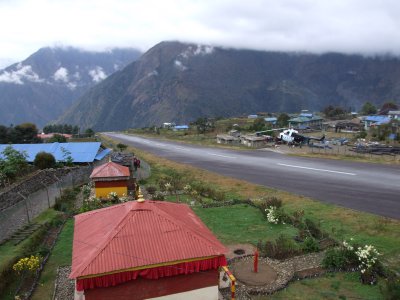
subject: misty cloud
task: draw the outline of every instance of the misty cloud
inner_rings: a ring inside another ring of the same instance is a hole
[[[68,76],[68,70],[66,68],[62,67],[61,67],[54,73],[53,77],[55,81],[60,81],[66,83],[69,81]]]
[[[39,77],[32,69],[31,65],[26,65],[24,66],[20,64],[18,64],[16,70],[10,71],[3,71],[0,75],[0,82],[4,82],[16,84],[20,84],[20,85],[24,84],[24,80],[26,80],[34,82],[43,82],[44,80]]]
[[[160,1],[156,0],[139,0],[131,1],[117,0],[57,1],[43,0],[39,2],[29,0],[13,1],[0,1],[0,27],[8,29],[1,31],[0,38],[3,42],[0,51],[0,60],[14,56],[15,61],[21,60],[41,47],[48,45],[71,45],[91,50],[103,50],[110,47],[135,47],[144,51],[163,40],[176,40],[193,43],[237,48],[286,51],[304,51],[318,53],[332,51],[348,53],[375,54],[393,53],[400,56],[400,0],[338,0],[332,1],[310,0],[251,0],[247,1],[231,0],[205,0],[201,1],[183,0]],[[16,15],[25,22],[15,22]]]
[[[103,70],[102,67],[98,66],[96,66],[96,68],[89,71],[88,73],[92,78],[93,81],[97,83],[105,79],[107,76]]]

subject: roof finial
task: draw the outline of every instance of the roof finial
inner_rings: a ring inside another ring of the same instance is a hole
[[[140,186],[138,192],[138,197],[137,202],[142,203],[145,201],[145,200],[141,191]]]

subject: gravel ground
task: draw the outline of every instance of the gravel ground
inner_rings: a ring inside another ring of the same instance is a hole
[[[54,300],[73,300],[74,298],[74,280],[67,279],[71,271],[71,266],[62,266],[64,267],[59,267],[58,269],[55,286],[55,295]]]

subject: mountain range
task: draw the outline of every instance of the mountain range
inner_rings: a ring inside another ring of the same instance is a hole
[[[142,127],[161,124],[165,122],[186,123],[194,120],[199,117],[236,116],[244,114],[260,112],[298,112],[303,109],[314,111],[320,111],[328,105],[336,105],[356,111],[368,100],[378,106],[387,101],[397,101],[400,97],[400,58],[389,56],[380,56],[368,57],[335,53],[320,54],[271,52],[229,49],[176,42],[162,42],[147,51],[139,59],[113,74],[89,90],[60,118],[59,122],[76,124],[84,128],[90,127],[99,130],[118,130],[133,127]]]
[[[136,49],[114,49],[103,52],[92,52],[70,47],[60,47],[52,48],[48,47],[40,49],[23,61],[14,64],[0,71],[0,124],[7,125],[28,122],[35,123],[40,127],[56,119],[91,87],[102,81],[114,72],[121,69],[138,58],[142,54]]]

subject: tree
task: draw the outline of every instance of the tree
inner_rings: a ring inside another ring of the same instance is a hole
[[[0,125],[0,144],[7,144],[9,142],[8,135],[8,128],[6,126]]]
[[[262,131],[266,129],[266,124],[264,118],[258,118],[254,120],[252,125],[249,126],[249,130],[252,131]]]
[[[207,118],[198,118],[194,123],[196,126],[198,133],[203,134],[207,132],[207,131],[211,131],[214,130],[215,127],[213,122]]]
[[[54,156],[50,153],[44,152],[40,152],[35,156],[34,163],[34,164],[37,168],[42,169],[52,168],[56,165],[56,161]]]
[[[368,102],[366,102],[363,106],[361,110],[361,113],[364,115],[376,114],[377,113],[377,109],[372,103]]]
[[[63,147],[61,147],[61,151],[63,152],[63,156],[64,162],[66,166],[73,166],[73,157],[71,155],[72,153],[70,151]]]
[[[290,119],[289,115],[285,114],[287,113],[282,113],[278,116],[277,121],[277,125],[280,127],[287,127]]]
[[[122,143],[119,143],[116,145],[120,152],[123,152],[127,147],[128,146]]]
[[[15,143],[36,143],[40,142],[40,140],[37,136],[38,134],[38,130],[35,124],[31,123],[24,123],[14,127],[14,137],[12,142]]]
[[[380,109],[380,114],[386,114],[391,110],[398,110],[399,108],[399,107],[396,103],[389,101],[391,102],[385,102]]]
[[[328,105],[323,111],[326,117],[334,118],[336,117],[345,116],[346,114],[346,110],[343,108],[339,106],[334,107],[333,105]]]
[[[85,130],[85,134],[89,136],[90,137],[94,136],[95,132],[94,133],[93,129],[89,128]]]
[[[54,134],[48,141],[49,143],[60,142],[58,143],[63,143],[67,142],[67,141],[66,137],[61,134]]]
[[[11,145],[5,148],[2,153],[3,158],[0,158],[0,173],[4,174],[8,179],[13,179],[20,174],[21,174],[27,169],[28,165],[26,158],[27,158],[27,154],[23,152],[16,151]]]

